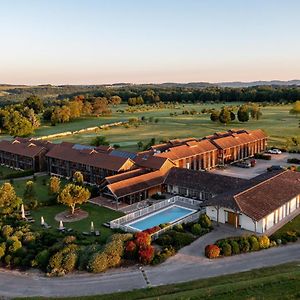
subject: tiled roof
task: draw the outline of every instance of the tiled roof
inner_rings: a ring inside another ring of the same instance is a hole
[[[249,216],[257,221],[261,220],[263,218],[293,198],[300,194],[300,173],[287,170],[246,190],[236,195],[234,195],[234,199],[237,204],[242,212]]]
[[[106,177],[105,180],[107,184],[111,184],[119,181],[131,178],[147,173],[149,172],[145,169],[137,168],[139,169],[134,169],[126,172],[114,175]]]
[[[258,140],[265,138],[266,138],[266,136],[262,130],[258,129],[259,130],[254,130],[250,131],[242,130],[236,131],[232,130],[226,133],[217,133],[212,137],[207,138],[219,148],[224,149],[249,143]]]
[[[254,220],[259,221],[290,200],[300,194],[300,173],[288,170],[284,171],[280,170],[281,171],[268,172],[258,176],[248,181],[245,185],[238,189],[230,191],[208,200],[205,205],[209,206],[211,205],[231,208],[240,211]]]
[[[188,169],[180,168],[172,168],[166,177],[165,184],[173,185],[185,188],[193,189],[198,191],[202,191],[211,193],[214,195],[218,195],[226,192],[231,189],[236,189],[247,184],[248,180],[226,176],[220,175],[210,172],[200,171]]]
[[[147,173],[142,175],[127,179],[107,185],[107,188],[118,198],[127,196],[131,194],[134,194],[141,191],[144,191],[152,187],[158,186],[162,184],[163,184],[165,178],[166,172],[162,171],[155,171],[153,172]]]
[[[45,150],[45,148],[37,145],[34,143],[29,141],[25,142],[26,141],[22,142],[18,140],[11,141],[3,140],[1,141],[0,142],[0,151],[3,151],[19,155],[33,158],[34,157],[40,153],[41,151]]]
[[[134,161],[137,166],[150,169],[153,170],[159,170],[167,163],[174,165],[176,165],[168,159],[168,158],[156,156],[149,155],[145,154],[146,155],[141,155],[135,158]]]
[[[104,153],[100,153],[93,149],[77,150],[72,148],[73,144],[64,142],[53,147],[46,155],[48,157],[84,164],[96,167],[103,169],[115,171],[121,170],[124,164],[128,162],[134,164],[130,159],[120,157],[112,156],[108,154]]]
[[[202,140],[198,142],[190,142],[189,145],[183,145],[171,148],[166,152],[160,153],[154,156],[168,158],[175,161],[184,158],[193,156],[199,154],[211,151],[216,151],[217,147],[214,145],[208,140]]]

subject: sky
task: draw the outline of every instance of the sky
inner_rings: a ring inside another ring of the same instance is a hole
[[[101,84],[121,82],[142,83],[183,82],[208,82],[300,79],[300,40],[299,36],[300,22],[299,14],[300,8],[300,0],[146,0],[0,0],[0,83],[21,84]]]

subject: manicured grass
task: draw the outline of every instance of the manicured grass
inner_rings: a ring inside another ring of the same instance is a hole
[[[179,284],[168,285],[145,289],[136,290],[134,291],[95,296],[64,298],[65,299],[78,299],[92,300],[100,299],[110,300],[120,299],[124,300],[139,299],[211,299],[223,300],[242,299],[249,299],[253,300],[258,299],[299,299],[300,295],[300,266],[297,262],[266,268],[258,269],[246,272],[193,281]],[[26,298],[29,299],[50,299],[48,298]]]
[[[94,222],[95,230],[100,230],[100,238],[98,238],[100,242],[105,242],[109,236],[113,233],[111,229],[102,226],[103,223],[110,221],[123,215],[122,213],[92,204],[88,203],[81,206],[81,209],[89,213],[88,217],[82,220],[68,223],[66,221],[64,224],[65,227],[70,228],[79,232],[90,232],[90,224],[92,220]],[[68,209],[68,207],[58,204],[57,205],[42,207],[31,211],[31,216],[37,221],[31,226],[35,230],[41,230],[40,221],[41,216],[43,216],[47,224],[52,226],[52,230],[56,231],[59,225],[59,222],[55,220],[55,216],[59,213]]]
[[[194,136],[199,138],[213,133],[217,131],[223,131],[232,128],[241,128],[252,129],[261,128],[265,130],[269,136],[269,145],[284,146],[287,137],[299,136],[298,119],[288,113],[292,106],[287,105],[283,106],[269,106],[261,108],[263,115],[259,121],[254,120],[244,123],[239,122],[236,120],[226,126],[219,123],[215,123],[210,120],[209,114],[186,115],[181,114],[183,110],[190,110],[195,109],[198,113],[204,108],[214,108],[218,109],[225,104],[185,104],[184,107],[181,103],[177,109],[164,109],[140,112],[128,113],[117,113],[115,110],[112,115],[108,117],[81,119],[70,123],[47,128],[43,127],[36,132],[37,136],[52,133],[78,129],[110,122],[127,120],[129,118],[145,116],[147,118],[151,117],[160,119],[158,123],[147,123],[142,125],[137,128],[133,127],[127,128],[123,126],[101,131],[97,133],[91,132],[77,135],[73,135],[53,140],[55,142],[66,141],[89,144],[96,135],[105,135],[111,144],[119,144],[123,149],[137,151],[137,142],[141,141],[146,144],[152,137],[156,137],[156,141]],[[176,111],[178,116],[169,116]],[[239,103],[229,103],[229,105],[236,105]],[[125,109],[124,104],[120,109]]]
[[[282,234],[287,232],[288,231],[296,231],[300,232],[300,215],[299,215],[296,217],[291,221],[286,224],[275,233],[277,234]]]
[[[48,184],[50,177],[51,176],[46,175],[44,176],[40,176],[36,177],[36,181],[34,183],[35,197],[39,202],[48,201],[51,197],[48,192]],[[13,185],[15,189],[17,195],[23,199],[26,204],[27,200],[23,198],[26,185],[26,182],[33,179],[28,179],[24,180],[14,179],[13,181]],[[61,178],[61,186],[65,185],[67,181],[67,180]]]

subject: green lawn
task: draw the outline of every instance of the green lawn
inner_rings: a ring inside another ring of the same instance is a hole
[[[147,118],[151,117],[160,119],[158,123],[147,123],[142,125],[137,128],[133,127],[129,128],[119,127],[101,131],[97,133],[92,132],[69,136],[52,140],[55,142],[68,141],[72,142],[89,144],[96,135],[105,135],[111,144],[119,144],[123,149],[137,151],[137,142],[141,140],[146,144],[154,136],[157,142],[164,139],[180,138],[192,136],[201,137],[211,134],[217,131],[227,130],[230,128],[241,128],[252,129],[261,128],[265,130],[270,137],[269,144],[272,145],[283,146],[287,137],[300,136],[298,125],[298,118],[289,114],[290,106],[269,106],[262,108],[263,117],[258,121],[252,120],[245,123],[241,123],[236,120],[227,126],[217,123],[211,122],[209,114],[185,115],[181,114],[182,110],[190,110],[194,109],[199,112],[204,108],[220,108],[223,104],[186,104],[185,106],[179,105],[178,109],[163,109],[151,111],[130,113],[119,113],[115,112],[109,117],[104,117],[78,120],[71,123],[48,128],[43,127],[37,131],[37,135],[49,134],[50,128],[52,133],[83,128],[98,125],[109,122],[123,120],[127,120],[128,118],[145,116]],[[177,112],[178,116],[171,117],[170,113]]]
[[[99,241],[104,243],[107,239],[112,233],[112,230],[101,225],[104,223],[110,221],[123,215],[122,213],[92,204],[88,203],[81,206],[81,208],[89,214],[87,218],[79,221],[69,223],[65,222],[64,225],[65,227],[70,228],[79,232],[90,231],[90,224],[92,220],[94,222],[95,230],[100,230],[100,236]],[[31,211],[31,216],[37,221],[31,226],[35,230],[41,230],[40,221],[41,216],[43,216],[46,223],[52,226],[52,230],[56,231],[60,223],[55,220],[55,216],[59,213],[68,209],[66,206],[61,205],[57,204],[57,205],[42,207]]]
[[[286,224],[276,232],[276,234],[280,234],[285,233],[288,231],[296,231],[300,232],[300,215],[299,215],[296,217],[291,221]]]
[[[203,299],[224,300],[245,299],[254,300],[263,299],[267,300],[286,299],[299,299],[300,295],[300,265],[296,262],[273,267],[258,269],[246,272],[199,280],[178,284],[168,285],[145,289],[137,290],[129,292],[116,293],[108,295],[103,295],[83,297],[63,298],[66,299],[78,299],[93,300],[100,299],[111,300],[120,299],[124,300],[141,299],[157,299],[161,300],[166,299]],[[46,299],[44,298],[27,298],[30,299]]]

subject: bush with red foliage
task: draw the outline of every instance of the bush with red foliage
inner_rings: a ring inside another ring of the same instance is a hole
[[[144,232],[139,232],[135,234],[135,243],[138,248],[144,248],[150,245],[151,243],[151,237],[148,233]]]
[[[141,247],[138,253],[139,259],[140,262],[144,264],[150,264],[152,261],[154,257],[154,247],[150,245],[149,245],[145,247]]]
[[[127,242],[125,248],[125,253],[127,257],[132,259],[133,258],[134,258],[137,252],[137,246],[135,242],[131,240]]]
[[[151,235],[152,234],[162,229],[158,226],[154,226],[154,227],[144,230],[143,232],[145,232]]]
[[[220,254],[220,249],[217,245],[211,244],[213,245],[207,245],[205,248],[205,256],[211,259],[213,258],[217,258]]]

